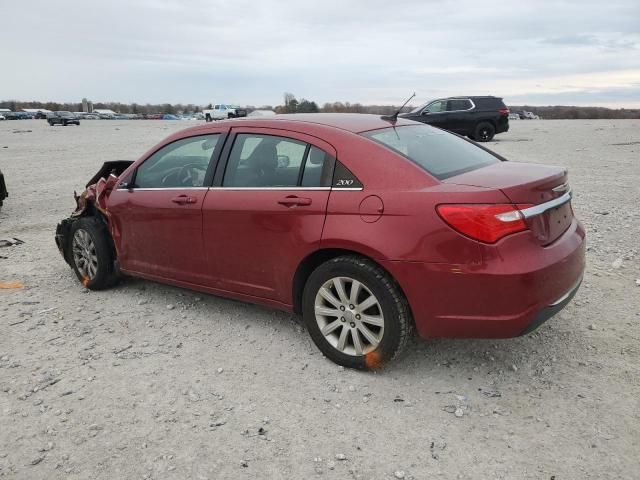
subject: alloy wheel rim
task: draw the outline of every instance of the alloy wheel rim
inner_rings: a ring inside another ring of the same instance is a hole
[[[380,303],[371,290],[359,281],[350,277],[341,276],[332,278],[325,282],[316,294],[314,306],[315,319],[324,338],[337,350],[344,354],[352,356],[363,356],[375,350],[381,342],[384,332],[384,317]]]
[[[485,128],[481,130],[480,135],[481,139],[485,140],[488,139],[489,135],[489,130],[486,128]]]
[[[72,246],[74,262],[78,270],[84,279],[92,280],[96,276],[98,268],[98,259],[95,244],[88,232],[82,229],[78,229],[74,234]]]

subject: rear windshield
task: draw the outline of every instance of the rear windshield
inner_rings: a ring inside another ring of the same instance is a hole
[[[483,167],[500,161],[497,157],[474,144],[452,134],[426,125],[414,125],[410,126],[391,127],[362,133],[363,135],[387,147],[415,163],[435,177],[440,180]]]

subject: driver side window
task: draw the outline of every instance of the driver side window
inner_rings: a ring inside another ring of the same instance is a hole
[[[426,113],[437,113],[446,111],[447,101],[445,100],[437,100],[439,101],[435,101],[430,104],[424,109],[423,114]]]
[[[176,188],[203,187],[207,169],[220,136],[219,134],[213,134],[186,138],[167,145],[152,155],[138,167],[135,178],[135,188]]]

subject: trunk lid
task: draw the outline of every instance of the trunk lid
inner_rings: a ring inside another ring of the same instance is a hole
[[[559,198],[566,194],[570,191],[568,180],[567,170],[561,167],[522,163],[514,163],[505,161],[484,167],[443,180],[443,183],[491,188],[500,190],[513,203],[517,205],[541,205]],[[538,242],[542,245],[550,244],[564,233],[571,224],[573,217],[570,200],[545,211],[531,216],[526,220],[529,227]]]

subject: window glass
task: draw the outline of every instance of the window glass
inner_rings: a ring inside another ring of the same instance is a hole
[[[454,99],[448,101],[448,111],[452,111],[467,110],[471,108],[471,102],[467,99]]]
[[[236,187],[297,187],[300,171],[307,147],[306,143],[283,137],[253,134],[237,134],[230,154],[223,181],[223,186]]]
[[[432,113],[437,113],[441,112],[446,111],[447,100],[439,100],[429,104],[425,110],[425,112]]]
[[[448,132],[425,125],[417,125],[383,129],[366,132],[365,136],[387,147],[412,161],[438,179],[446,178],[479,168],[483,166],[499,162],[500,160],[492,154],[476,145]]]
[[[306,162],[302,178],[301,186],[306,187],[317,187],[330,186],[332,173],[333,159],[330,155],[319,149],[311,145]]]
[[[204,186],[205,174],[214,150],[219,138],[219,134],[207,135],[187,138],[172,143],[164,147],[150,157],[138,167],[135,179],[135,188],[157,188],[198,187]]]

